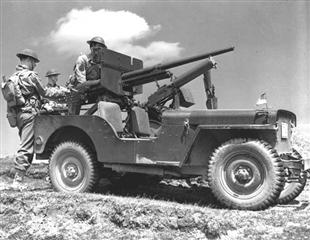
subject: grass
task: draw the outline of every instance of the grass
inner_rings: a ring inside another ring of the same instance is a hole
[[[63,193],[45,192],[4,192],[0,198],[1,210],[0,236],[4,239],[142,239],[262,239],[309,239],[310,234],[310,214],[309,207],[297,210],[287,207],[277,207],[262,211],[242,211],[201,207],[189,204],[180,204],[172,202],[161,201],[136,197],[120,197],[108,195],[86,194],[78,194],[68,195]]]

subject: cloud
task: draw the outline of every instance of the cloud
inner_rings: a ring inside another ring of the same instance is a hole
[[[59,53],[69,56],[76,55],[81,52],[85,53],[89,51],[86,41],[95,36],[102,36],[110,49],[132,56],[142,59],[146,65],[154,64],[166,60],[179,57],[182,48],[178,42],[172,43],[161,41],[156,41],[150,42],[143,46],[137,42],[145,42],[153,36],[157,34],[161,29],[161,25],[149,25],[145,19],[132,12],[126,11],[113,11],[102,9],[94,12],[90,7],[82,9],[73,9],[69,12],[65,16],[58,20],[56,29],[51,32],[48,38],[48,43],[54,46]]]

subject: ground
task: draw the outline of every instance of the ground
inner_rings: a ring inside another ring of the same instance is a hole
[[[310,239],[310,178],[306,188],[296,200],[286,205],[277,205],[263,211],[242,211],[225,209],[215,203],[214,199],[210,195],[210,190],[204,186],[189,187],[185,182],[175,181],[165,181],[157,184],[126,188],[120,186],[111,189],[107,188],[95,194],[67,194],[54,192],[46,178],[47,168],[45,164],[37,164],[32,166],[27,175],[26,179],[27,189],[13,189],[9,187],[13,180],[8,177],[8,170],[13,165],[10,158],[0,160],[0,239],[66,240],[83,239],[221,239]],[[309,149],[310,145],[300,142],[300,137],[294,136],[295,146],[308,158],[310,154]]]

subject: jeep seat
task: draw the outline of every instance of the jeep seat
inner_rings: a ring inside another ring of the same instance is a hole
[[[131,115],[132,126],[132,130],[137,136],[146,137],[150,136],[151,134],[150,126],[149,122],[149,118],[147,113],[145,110],[145,109],[138,107],[133,107],[130,113]]]
[[[123,132],[122,119],[122,115],[121,110],[118,104],[110,102],[101,101],[99,102],[98,103],[98,110],[93,114],[102,118],[110,124],[114,129],[117,133],[119,133]]]

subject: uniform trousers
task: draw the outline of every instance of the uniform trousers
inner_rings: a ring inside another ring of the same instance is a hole
[[[14,163],[14,167],[19,170],[26,171],[30,166],[32,162],[34,154],[34,120],[35,114],[31,113],[27,113],[19,112],[17,115],[17,126],[19,130],[20,142],[20,143]]]

